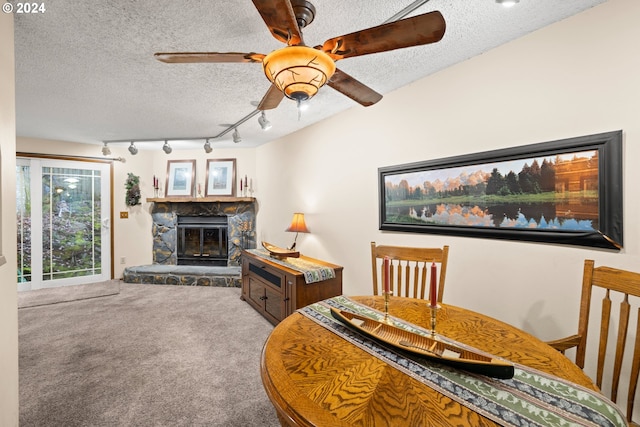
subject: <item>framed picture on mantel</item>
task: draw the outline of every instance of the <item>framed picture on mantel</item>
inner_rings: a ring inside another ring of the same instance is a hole
[[[167,170],[166,197],[191,197],[194,195],[195,187],[195,178],[196,160],[169,160],[167,164]]]
[[[236,196],[236,159],[207,159],[205,196]]]

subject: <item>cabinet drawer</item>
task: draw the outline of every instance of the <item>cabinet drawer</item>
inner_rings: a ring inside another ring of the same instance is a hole
[[[282,288],[284,283],[284,277],[282,273],[271,269],[271,268],[265,265],[250,263],[249,266],[249,272],[254,274],[260,277],[265,281],[279,288]]]

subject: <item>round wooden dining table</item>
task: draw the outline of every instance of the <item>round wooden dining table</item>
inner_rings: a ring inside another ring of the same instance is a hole
[[[375,357],[296,311],[275,327],[264,346],[261,363],[261,374],[266,393],[275,407],[282,426],[315,426],[319,427],[362,426],[498,426],[495,422],[477,413]],[[562,354],[526,332],[490,317],[443,303],[437,313],[436,332],[449,338],[511,361],[557,376],[593,390],[598,389],[581,369]],[[389,303],[389,314],[425,328],[430,328],[430,312],[425,301],[411,298],[391,297]],[[384,298],[381,296],[349,297],[356,302],[384,311]]]

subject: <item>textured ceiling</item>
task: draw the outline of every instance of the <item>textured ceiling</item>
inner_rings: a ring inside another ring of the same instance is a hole
[[[250,0],[113,0],[109,1],[45,0],[46,12],[37,14],[15,14],[15,38],[17,133],[21,136],[99,144],[106,140],[213,137],[253,112],[270,85],[258,64],[166,64],[153,59],[154,52],[192,51],[243,52],[267,53],[284,46],[273,38]],[[606,0],[522,0],[513,8],[504,8],[492,0],[455,1],[449,0],[428,0],[408,16],[439,10],[446,20],[447,30],[443,40],[435,44],[346,59],[337,64],[340,69],[383,95],[400,87],[535,30],[599,4]],[[256,147],[350,108],[364,108],[326,85],[311,101],[299,118],[295,103],[285,98],[277,109],[268,111],[267,116],[274,126],[268,131],[261,131],[255,116],[238,127],[243,142],[234,144],[231,132],[211,141],[214,147]],[[305,42],[314,47],[329,38],[381,24],[415,2],[408,0],[313,0],[317,13],[315,19],[304,31]],[[193,142],[172,142],[173,148],[199,148],[204,140]],[[156,144],[138,144],[141,149],[160,146]]]

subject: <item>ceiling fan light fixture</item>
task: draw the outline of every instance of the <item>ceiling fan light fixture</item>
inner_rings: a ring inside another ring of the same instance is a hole
[[[138,152],[138,148],[135,146],[133,140],[128,148],[128,150],[132,155],[136,155]]]
[[[270,129],[272,126],[271,122],[266,118],[266,115],[264,111],[262,111],[260,116],[258,119],[258,121],[260,125],[262,130],[266,131]]]
[[[104,146],[102,148],[102,152],[103,156],[107,156],[111,154],[111,151],[106,142],[104,142]]]
[[[308,100],[315,95],[318,91],[333,75],[336,68],[333,59],[323,51],[306,46],[299,45],[297,46],[289,46],[273,51],[263,59],[263,69],[266,76],[271,82],[289,98],[298,101]]]

